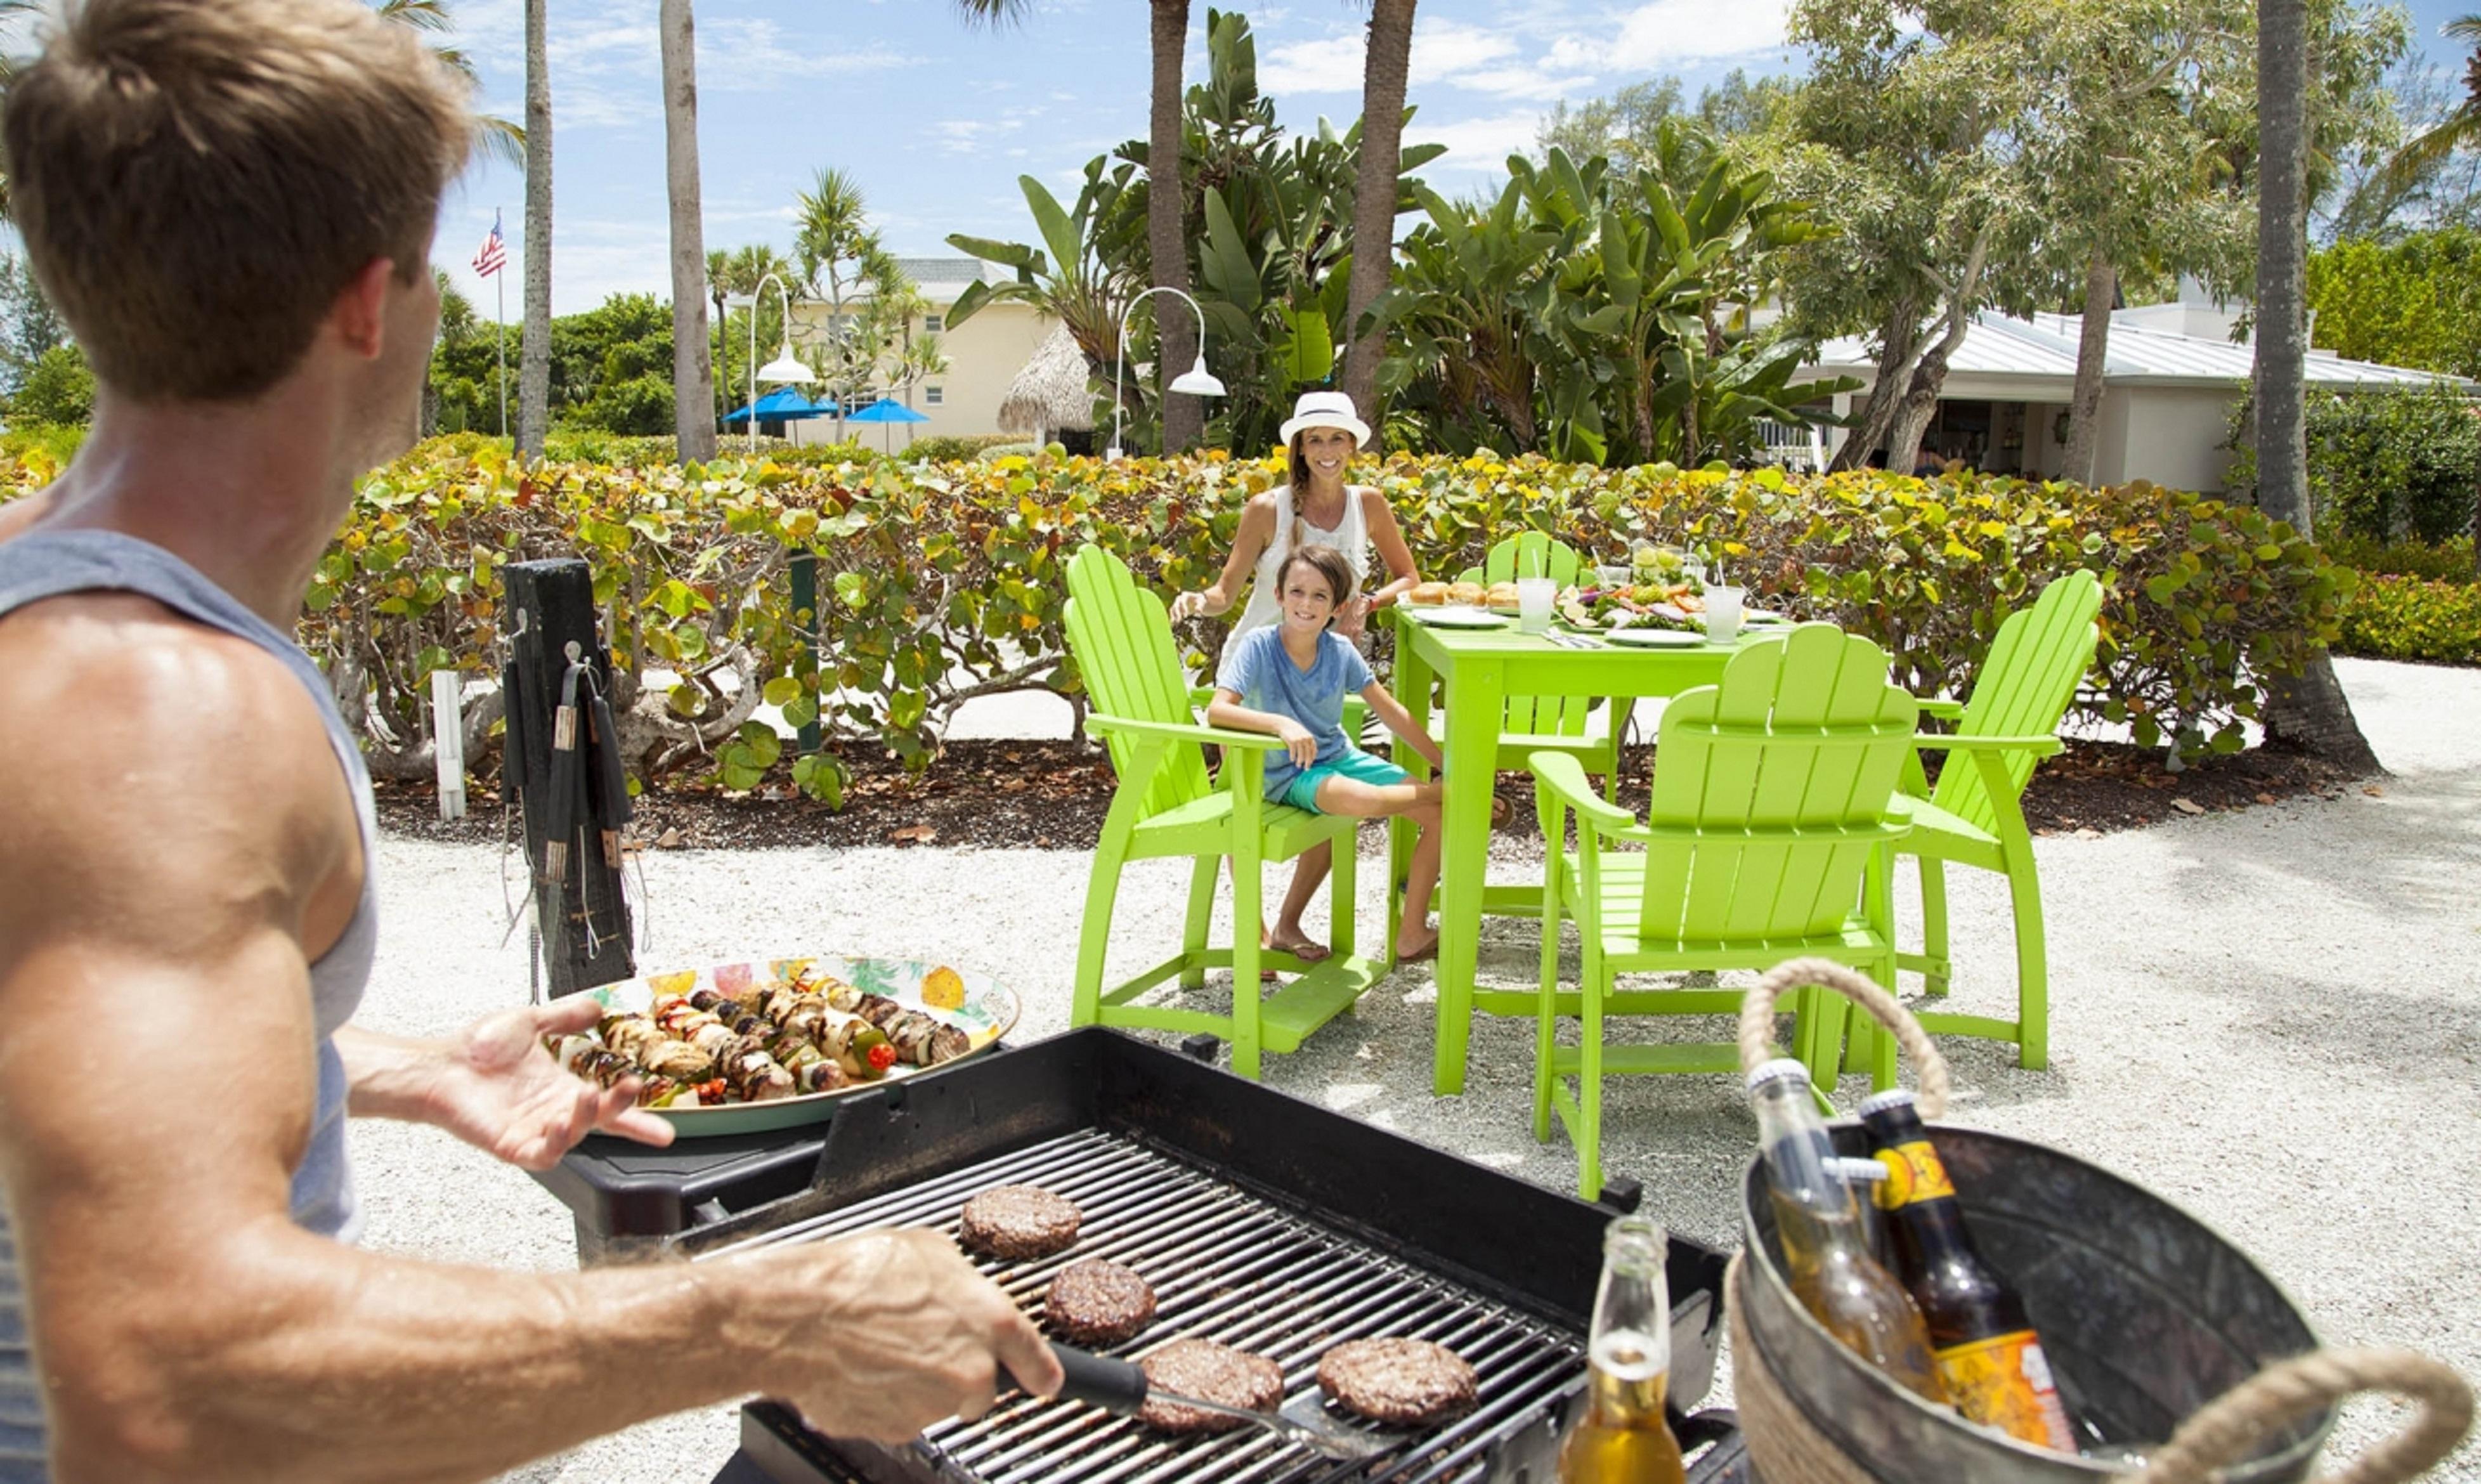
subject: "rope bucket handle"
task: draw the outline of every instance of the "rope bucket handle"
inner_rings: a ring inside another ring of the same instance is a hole
[[[1805,957],[1787,961],[1765,975],[1743,1000],[1738,1028],[1738,1048],[1743,1074],[1752,1073],[1773,1054],[1773,1023],[1779,1002],[1785,996],[1811,986],[1822,986],[1845,997],[1890,1029],[1918,1072],[1917,1106],[1923,1119],[1936,1119],[1944,1115],[1951,1085],[1946,1062],[1919,1023],[1890,993],[1859,971],[1824,958]]]
[[[2140,1473],[2125,1476],[2134,1484],[2208,1484],[2217,1470],[2241,1458],[2261,1437],[2314,1410],[2366,1393],[2388,1393],[2415,1402],[2419,1409],[2407,1426],[2363,1453],[2337,1472],[2318,1474],[2310,1484],[2398,1484],[2420,1476],[2455,1449],[2471,1426],[2474,1409],[2473,1391],[2454,1369],[2420,1354],[2398,1349],[2341,1349],[2319,1351],[2276,1363],[2215,1399],[2185,1421]]]

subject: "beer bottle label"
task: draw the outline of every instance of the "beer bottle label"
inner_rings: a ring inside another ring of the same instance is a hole
[[[1875,1200],[1879,1207],[1892,1211],[1920,1201],[1953,1197],[1956,1192],[1941,1159],[1927,1140],[1917,1140],[1878,1150],[1875,1157],[1889,1171],[1889,1178],[1876,1184]]]
[[[2073,1431],[2035,1333],[2028,1329],[1936,1350],[1938,1368],[1951,1400],[1966,1418],[2005,1431],[2023,1442],[2069,1453],[2076,1452]]]

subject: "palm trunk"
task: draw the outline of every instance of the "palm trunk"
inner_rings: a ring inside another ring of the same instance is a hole
[[[2082,312],[2078,358],[2071,404],[2071,427],[2063,476],[2067,480],[2088,485],[2094,482],[2099,438],[2099,411],[2103,391],[2111,316],[2116,296],[2116,275],[2104,246],[2098,241],[2090,256]]]
[[[1400,161],[1401,132],[1417,0],[1374,0],[1368,37],[1345,334],[1349,341],[1341,385],[1374,430],[1381,426],[1375,386],[1385,350],[1384,333],[1362,333],[1362,322],[1391,282]]]
[[[518,414],[515,446],[520,458],[539,456],[545,448],[550,375],[552,166],[552,119],[545,37],[547,0],[525,0],[526,114],[526,192],[524,319],[521,346]]]
[[[1189,7],[1188,0],[1151,0],[1152,70],[1148,158],[1148,233],[1152,285],[1187,291],[1188,287],[1188,247],[1183,222],[1185,204],[1183,71]],[[1153,300],[1162,392],[1162,450],[1167,454],[1194,449],[1203,437],[1205,408],[1200,399],[1168,392],[1169,380],[1188,370],[1199,353],[1194,320],[1187,304],[1161,295]]]
[[[2308,0],[2259,0],[2258,75],[2260,162],[2255,389],[2258,501],[2266,513],[2305,532],[2311,527],[2307,489],[2304,394],[2306,341],[2304,325],[2308,138],[2305,98],[2311,82],[2307,44]],[[2313,649],[2301,676],[2269,676],[2267,734],[2363,772],[2383,771],[2355,719],[2325,650]]]
[[[697,136],[692,0],[662,0],[659,22],[666,128],[671,254],[674,393],[677,457],[682,463],[710,461],[718,454],[713,378],[705,312],[705,271]]]

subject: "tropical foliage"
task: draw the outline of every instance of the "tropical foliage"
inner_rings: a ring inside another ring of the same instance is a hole
[[[1797,404],[1842,389],[1841,385],[1789,389],[1809,344],[1749,329],[1749,311],[1764,292],[1772,255],[1815,234],[1807,207],[1775,196],[1770,177],[1714,157],[1697,180],[1679,190],[1654,165],[1617,175],[1600,156],[1580,167],[1554,147],[1543,168],[1512,156],[1510,180],[1495,201],[1466,205],[1417,190],[1429,220],[1406,240],[1396,292],[1383,307],[1403,346],[1384,382],[1421,445],[1460,452],[1492,446],[1590,462],[1702,462],[1747,454],[1757,442],[1758,420],[1802,421]]]
[[[1246,497],[1282,478],[1280,460],[1210,456],[1170,461],[1005,456],[984,463],[902,465],[886,459],[797,467],[720,459],[702,468],[512,462],[501,443],[470,436],[433,441],[364,481],[353,518],[319,567],[301,638],[344,681],[381,768],[401,767],[422,731],[428,671],[443,665],[494,674],[505,563],[571,553],[591,561],[618,669],[625,749],[642,780],[688,773],[748,788],[781,746],[750,715],[763,698],[796,723],[816,717],[834,746],[883,745],[926,767],[954,708],[973,695],[1027,687],[1080,690],[1063,646],[1061,563],[1082,542],[1102,542],[1163,586],[1198,586],[1220,565]],[[2235,747],[2267,681],[2333,638],[2354,577],[2258,512],[2140,484],[2117,489],[1859,473],[1822,479],[1557,463],[1542,458],[1397,456],[1357,470],[1390,499],[1423,571],[1455,571],[1510,533],[1540,528],[1604,553],[1643,537],[1705,546],[1768,606],[1839,622],[1888,645],[1905,681],[1926,693],[1966,689],[1998,617],[2053,576],[2081,565],[2102,573],[2108,592],[2102,657],[2082,709],[2193,749]],[[790,557],[814,553],[823,601],[814,621],[791,606]],[[0,497],[39,485],[59,467],[39,450],[0,468]],[[831,755],[802,764],[801,784],[832,799],[841,776]],[[1202,621],[1187,637],[1207,653],[1217,634]]]
[[[2367,387],[2334,392],[2312,391],[2306,400],[2307,484],[2314,525],[2320,536],[2381,543],[2403,540],[2436,544],[2472,533],[2481,490],[2481,406],[2450,385],[2419,388]],[[2256,482],[2256,459],[2243,443],[2229,477],[2233,489],[2246,490]],[[2245,402],[2233,417],[2234,439],[2249,416]]]
[[[2349,239],[2311,254],[2307,265],[2308,305],[2315,317],[2315,341],[2350,358],[2481,378],[2481,233],[2468,226],[2414,233],[2391,243]]]

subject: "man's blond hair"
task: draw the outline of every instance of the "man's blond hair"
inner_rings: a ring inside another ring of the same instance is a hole
[[[405,282],[423,271],[442,192],[467,156],[471,125],[466,86],[402,26],[355,0],[69,0],[42,56],[10,85],[4,122],[12,213],[35,272],[107,387],[139,403],[249,400],[297,366],[337,294],[376,258],[390,258]]]

